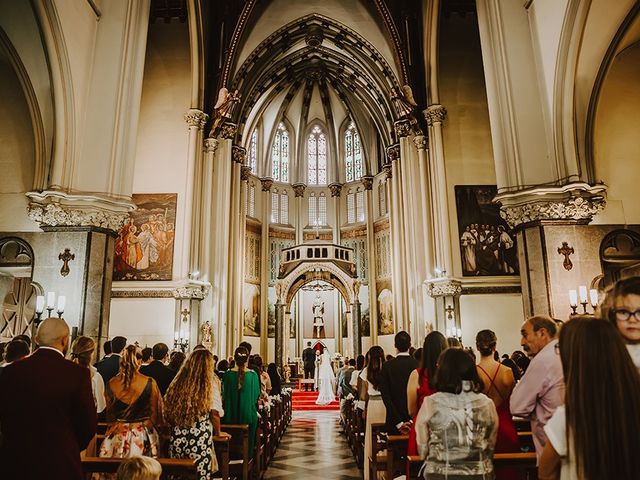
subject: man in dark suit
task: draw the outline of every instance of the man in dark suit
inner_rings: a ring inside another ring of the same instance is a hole
[[[32,356],[6,366],[0,378],[0,422],[3,438],[0,460],[2,478],[28,480],[52,479],[61,480],[80,480],[84,479],[80,459],[80,451],[84,450],[96,432],[96,408],[92,392],[90,370],[63,358],[69,343],[69,328],[62,318],[48,318],[41,323],[37,333],[36,342],[40,347]]]
[[[397,353],[396,357],[384,363],[381,373],[380,392],[386,408],[386,426],[388,434],[408,433],[411,426],[411,419],[408,413],[407,400],[407,386],[410,374],[419,366],[417,360],[408,354],[411,344],[411,338],[407,332],[402,331],[395,335],[394,343]]]
[[[102,376],[105,386],[110,382],[108,381],[119,373],[120,354],[125,347],[128,340],[125,337],[117,336],[111,340],[111,345],[112,353],[104,358],[94,366]]]
[[[315,367],[316,355],[314,350],[311,346],[311,342],[307,342],[307,348],[304,349],[302,353],[302,357],[304,369],[304,379],[313,379],[315,376]],[[305,391],[308,391],[309,387],[309,384],[305,383]],[[311,385],[311,389],[313,392],[313,385]]]
[[[169,386],[176,374],[177,373],[167,367],[166,363],[169,357],[169,349],[167,345],[163,343],[159,343],[153,346],[152,355],[153,360],[149,365],[143,366],[139,370],[141,374],[148,376],[154,379],[156,382],[162,395],[164,395]]]

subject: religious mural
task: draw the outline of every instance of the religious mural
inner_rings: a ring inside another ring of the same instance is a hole
[[[519,270],[515,234],[501,217],[499,205],[492,201],[497,193],[497,186],[456,186],[455,190],[463,276],[480,276],[519,275]]]
[[[243,336],[260,336],[260,293],[259,286],[255,285],[256,284],[245,283],[243,289],[243,323],[244,327]]]
[[[387,335],[394,334],[395,332],[393,317],[393,297],[390,284],[388,287],[382,289],[377,297],[378,307],[378,335]]]
[[[138,209],[131,212],[129,220],[121,229],[115,243],[113,281],[127,280],[143,280],[156,281],[172,279],[173,256],[174,245],[177,198],[177,194],[133,194],[132,199]]]

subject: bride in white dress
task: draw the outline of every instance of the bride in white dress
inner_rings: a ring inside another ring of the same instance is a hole
[[[318,374],[319,394],[315,404],[322,405],[326,405],[334,401],[335,401],[335,376],[333,371],[329,354],[326,348],[320,358],[320,365]]]

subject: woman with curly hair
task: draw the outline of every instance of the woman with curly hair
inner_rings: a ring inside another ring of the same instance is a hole
[[[363,381],[366,400],[366,406],[365,410],[366,414],[365,445],[365,458],[364,479],[369,480],[370,474],[366,459],[371,452],[372,444],[372,424],[380,422],[384,423],[386,419],[386,409],[381,397],[380,386],[382,367],[385,361],[385,354],[383,348],[379,346],[372,346],[367,353],[367,363],[360,373],[360,377]]]
[[[171,428],[169,454],[170,458],[191,458],[195,460],[199,480],[211,480],[213,472],[219,470],[213,446],[213,436],[220,435],[220,418],[223,414],[220,382],[214,371],[213,353],[204,349],[194,350],[186,360],[167,390],[164,401],[165,417]]]
[[[114,422],[108,431],[100,449],[99,456],[106,457],[128,458],[134,456],[143,456],[158,457],[159,439],[156,428],[164,424],[162,397],[155,381],[151,378],[140,374],[138,370],[141,364],[142,355],[140,349],[134,345],[129,345],[123,350],[120,361],[119,373],[107,383],[107,418],[108,422]]]

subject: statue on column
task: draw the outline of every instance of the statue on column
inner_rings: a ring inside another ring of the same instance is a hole
[[[218,135],[224,122],[230,120],[235,106],[241,100],[237,89],[231,94],[226,87],[222,87],[219,92],[218,99],[214,107],[214,117],[210,136],[215,137]]]
[[[313,317],[313,337],[318,339],[325,338],[324,321],[324,302],[319,295],[317,295],[312,307]]]
[[[391,91],[391,100],[399,121],[404,121],[409,123],[410,130],[415,135],[423,135],[422,129],[420,127],[415,112],[418,106],[413,96],[412,90],[409,85],[404,85],[400,89],[393,87]]]

